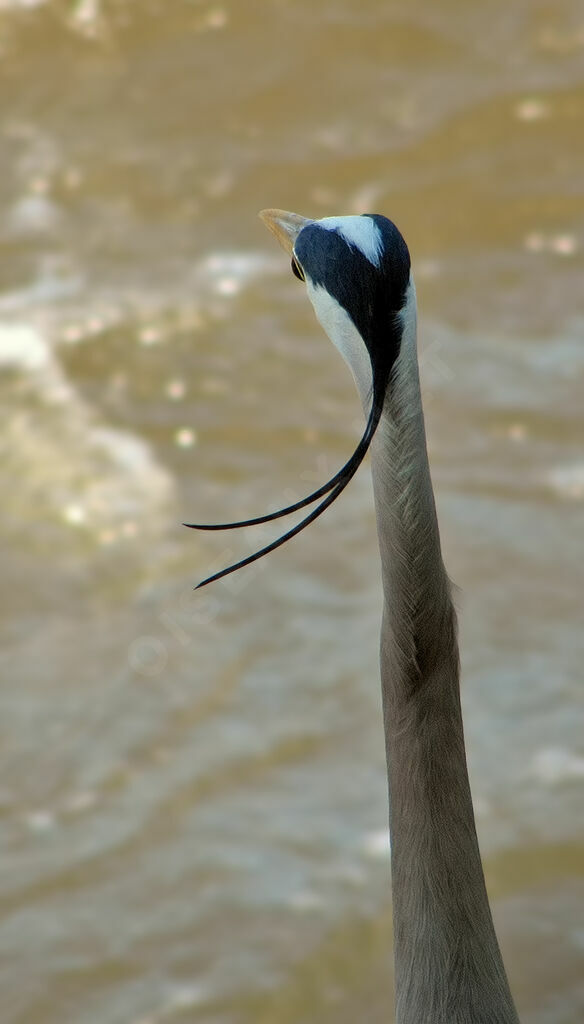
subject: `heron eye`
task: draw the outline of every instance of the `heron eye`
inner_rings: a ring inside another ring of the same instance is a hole
[[[305,280],[304,274],[301,269],[295,257],[293,255],[291,262],[291,267],[294,274],[301,282]]]

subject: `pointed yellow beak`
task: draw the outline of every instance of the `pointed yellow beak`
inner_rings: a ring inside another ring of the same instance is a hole
[[[313,221],[295,213],[274,209],[265,209],[258,214],[260,218],[275,236],[282,247],[291,256],[295,242],[302,229]]]

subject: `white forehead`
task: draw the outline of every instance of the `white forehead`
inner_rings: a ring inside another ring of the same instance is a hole
[[[355,216],[329,217],[320,219],[317,223],[326,229],[336,231],[351,245],[359,249],[372,265],[379,268],[381,259],[382,245],[382,237],[380,229],[370,216]]]

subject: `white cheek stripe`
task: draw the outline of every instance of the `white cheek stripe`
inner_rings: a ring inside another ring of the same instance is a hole
[[[324,287],[315,285],[307,278],[307,292],[319,322],[349,367],[358,389],[363,405],[367,409],[370,403],[373,381],[371,361],[365,342],[345,310]]]
[[[358,248],[370,263],[378,269],[380,265],[382,249],[382,237],[381,232],[376,223],[369,216],[345,216],[341,217],[326,217],[316,222],[326,229],[337,231],[348,244]]]
[[[330,293],[322,286],[315,286],[308,277],[306,283],[308,296],[314,309],[318,321],[349,367],[360,395],[363,406],[367,414],[370,408],[373,384],[373,375],[371,361],[365,342],[346,311]],[[413,276],[410,275],[404,303],[399,315],[403,326],[400,348],[400,362],[416,361],[416,292]]]

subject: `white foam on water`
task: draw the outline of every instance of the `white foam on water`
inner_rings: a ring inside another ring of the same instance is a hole
[[[580,779],[584,778],[584,757],[569,750],[562,748],[549,747],[540,750],[534,755],[531,765],[532,774],[540,782],[551,785],[564,781]]]
[[[547,483],[558,496],[567,500],[584,500],[584,462],[580,462],[556,467],[548,474]]]
[[[51,360],[51,354],[47,342],[37,330],[28,324],[15,322],[0,324],[0,368],[11,368],[31,371],[47,368]]]
[[[391,849],[389,831],[386,829],[366,832],[361,845],[363,851],[368,857],[384,859],[388,857]]]

